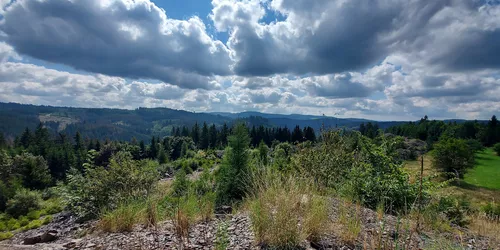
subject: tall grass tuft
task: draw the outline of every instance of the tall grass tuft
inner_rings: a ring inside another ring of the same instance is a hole
[[[322,234],[326,231],[328,223],[327,199],[319,195],[318,190],[312,182],[302,179],[292,175],[283,175],[267,170],[260,173],[258,178],[251,178],[254,180],[253,187],[254,192],[248,202],[253,229],[257,239],[261,244],[266,245],[272,248],[292,248],[298,246],[305,240],[318,240]]]
[[[128,232],[132,231],[134,225],[141,221],[142,218],[144,218],[144,203],[136,201],[130,201],[132,202],[121,203],[116,209],[102,213],[98,226],[102,231],[107,232]]]

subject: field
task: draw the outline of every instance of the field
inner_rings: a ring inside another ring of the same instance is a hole
[[[491,148],[490,148],[478,153],[476,156],[476,164],[474,168],[468,171],[463,180],[468,184],[478,187],[492,189],[496,190],[500,190],[500,156],[497,156]]]
[[[478,205],[483,205],[494,200],[496,202],[500,201],[500,157],[495,155],[492,149],[488,148],[481,152],[477,153],[476,158],[476,164],[474,168],[469,170],[464,179],[460,181],[457,185],[449,185],[439,190],[438,193],[444,195],[450,194],[460,196],[465,196]],[[436,177],[432,179],[437,182],[444,181],[444,178],[440,177],[438,171],[432,167],[432,158],[428,153],[424,157],[424,177],[434,176]],[[409,161],[405,163],[404,167],[410,175],[410,181],[417,181],[420,174],[420,160],[416,161]]]

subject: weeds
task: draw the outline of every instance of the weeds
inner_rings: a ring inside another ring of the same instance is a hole
[[[341,225],[341,236],[343,240],[349,243],[353,244],[358,237],[361,231],[362,224],[361,219],[361,206],[359,203],[353,204],[347,201],[343,202],[341,201],[339,208],[339,221]],[[355,209],[353,211],[352,208],[354,205]]]
[[[225,221],[220,220],[217,226],[215,245],[215,249],[218,250],[226,250],[229,244],[228,225],[229,224]]]

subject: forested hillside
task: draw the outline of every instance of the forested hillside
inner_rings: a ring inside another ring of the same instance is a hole
[[[41,106],[10,103],[0,103],[0,131],[6,138],[13,140],[15,136],[20,134],[27,128],[34,130],[41,121],[51,134],[66,134],[72,136],[78,131],[85,138],[104,140],[124,140],[128,141],[134,138],[138,140],[148,140],[153,136],[165,136],[172,135],[173,128],[185,126],[190,127],[197,123],[201,126],[204,122],[210,125],[214,125],[219,129],[225,122],[229,127],[235,120],[242,120],[249,126],[262,126],[269,128],[286,127],[291,130],[296,126],[305,127],[310,127],[317,131],[323,128],[327,129],[337,127],[355,129],[362,123],[370,121],[362,119],[340,119],[332,117],[321,116],[268,114],[256,112],[230,113],[197,113],[166,108],[140,108],[133,110],[98,108],[84,108]],[[377,123],[382,129],[402,122],[370,122]]]

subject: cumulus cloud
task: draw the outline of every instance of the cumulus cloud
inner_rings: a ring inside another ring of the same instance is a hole
[[[265,112],[323,114],[399,120],[418,118],[424,115],[437,118],[461,117],[487,119],[497,110],[500,100],[500,7],[493,1],[445,0],[373,0],[213,0],[208,23],[195,16],[182,20],[168,18],[169,10],[160,9],[149,0],[18,0],[13,2],[0,0],[2,18],[0,24],[0,101],[76,106],[115,107],[160,106],[197,111],[231,111],[257,110]],[[84,73],[68,73],[29,63],[32,58],[70,66]],[[208,32],[206,27],[214,27],[216,33],[227,33],[228,41],[215,40]]]
[[[182,98],[186,91],[174,85],[163,83],[148,83],[135,81],[130,84],[123,78],[100,75],[88,75],[68,73],[30,64],[8,62],[0,64],[0,101],[24,102],[28,101],[36,104],[90,107],[109,107],[132,108],[143,105],[152,100],[172,100]]]
[[[177,20],[168,18],[166,13],[148,0],[139,0],[135,1],[117,0],[104,1],[94,0],[89,1],[79,0],[72,1],[62,0],[29,1],[19,0],[7,7],[4,11],[0,29],[6,36],[6,41],[20,53],[36,58],[56,63],[60,63],[91,72],[122,77],[156,79],[186,88],[213,88],[213,75],[225,75],[230,73],[230,63],[229,52],[223,43],[213,39],[207,34],[205,25],[196,15],[186,20]]]

